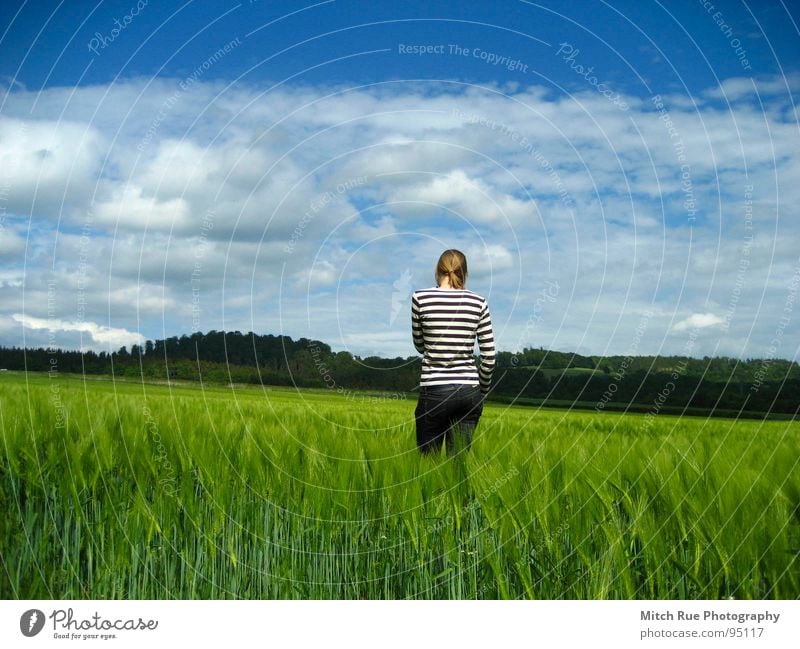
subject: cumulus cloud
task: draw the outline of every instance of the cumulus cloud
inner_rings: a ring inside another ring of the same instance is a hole
[[[402,206],[398,205],[395,209],[416,213],[437,212],[444,208],[452,212],[455,218],[466,220],[466,224],[492,226],[517,225],[534,220],[536,211],[535,201],[529,200],[522,200],[502,192],[498,192],[478,178],[471,178],[461,169],[455,169],[451,173],[397,189],[389,195],[388,202],[406,204]]]
[[[2,115],[0,119],[0,166],[3,170],[4,183],[8,189],[5,199],[8,211],[55,219],[60,216],[62,207],[78,206],[87,204],[101,175],[102,160],[108,151],[104,136],[86,121],[59,120],[46,118],[24,119]]]
[[[93,322],[74,322],[61,320],[56,318],[50,319],[43,319],[16,313],[11,317],[27,328],[35,330],[45,330],[53,332],[84,332],[89,334],[94,345],[86,345],[87,349],[96,345],[106,350],[116,350],[122,346],[128,346],[134,344],[144,345],[145,337],[140,334],[129,331],[123,328],[116,328],[99,325]]]
[[[712,313],[695,313],[674,324],[671,330],[679,332],[694,329],[703,329],[724,324],[725,318]]]
[[[790,94],[797,80],[776,78],[731,79],[695,97],[662,92],[663,114],[649,98],[628,97],[629,111],[620,111],[594,91],[556,97],[546,88],[454,87],[436,82],[392,83],[357,89],[283,85],[269,92],[240,82],[221,93],[222,83],[200,80],[173,102],[177,79],[129,79],[109,85],[8,92],[0,122],[0,208],[0,318],[26,313],[25,331],[42,332],[30,323],[59,322],[63,332],[89,333],[94,344],[132,344],[137,330],[151,338],[190,332],[194,291],[198,291],[202,329],[238,328],[321,338],[356,353],[413,354],[402,316],[391,319],[393,284],[408,267],[412,286],[430,286],[434,262],[443,248],[456,247],[469,254],[471,288],[491,296],[500,348],[532,345],[626,354],[637,321],[625,314],[656,310],[638,352],[680,353],[682,343],[669,333],[701,328],[698,351],[763,355],[798,261],[794,244],[800,234],[800,141]],[[47,280],[59,276],[55,321],[47,318]],[[544,303],[537,301],[546,281],[558,281],[558,294]],[[0,344],[20,344],[19,332],[2,325]],[[79,291],[88,323],[113,322],[114,328],[76,322]],[[691,314],[671,326],[672,313]],[[730,328],[718,335],[723,312]]]
[[[0,259],[18,260],[25,247],[25,241],[17,232],[9,228],[0,228]]]
[[[180,231],[184,231],[189,222],[189,206],[186,200],[181,197],[158,201],[155,196],[148,197],[144,196],[142,187],[131,184],[113,188],[111,197],[95,204],[93,212],[97,223],[111,229],[118,227],[125,229],[142,230],[146,228],[154,230],[169,230],[176,228]]]
[[[468,260],[468,268],[471,260],[472,267],[476,268],[478,276],[489,276],[513,268],[516,263],[514,254],[504,244],[485,242],[484,245],[473,245],[466,253]],[[470,275],[475,277],[475,273],[470,268]]]

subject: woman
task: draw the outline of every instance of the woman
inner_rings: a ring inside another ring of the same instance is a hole
[[[474,429],[482,413],[484,396],[488,393],[495,362],[495,351],[493,333],[488,305],[485,298],[465,288],[467,276],[467,262],[463,253],[453,248],[442,252],[435,270],[436,287],[414,291],[412,298],[412,335],[415,348],[423,355],[418,404],[415,411],[417,445],[422,453],[437,452],[445,438],[448,455],[461,445],[469,449]],[[476,368],[473,353],[476,338],[480,349],[480,365]]]

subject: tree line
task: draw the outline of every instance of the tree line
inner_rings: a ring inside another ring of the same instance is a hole
[[[725,357],[640,356],[589,356],[528,347],[519,353],[499,352],[490,399],[509,402],[592,407],[598,410],[635,409],[714,414],[749,413],[782,413],[795,416],[800,408],[800,366],[795,362],[782,359],[737,359]],[[211,383],[244,383],[385,392],[413,397],[418,383],[421,357],[361,357],[345,351],[334,352],[326,342],[304,338],[212,330],[152,341],[111,352],[84,351],[41,348],[0,347],[0,369],[110,375],[154,379],[205,381]]]

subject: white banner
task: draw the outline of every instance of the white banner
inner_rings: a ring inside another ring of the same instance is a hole
[[[361,648],[457,647],[560,646],[574,643],[589,647],[727,646],[780,647],[796,646],[800,632],[800,601],[232,601],[117,601],[95,600],[57,601],[5,601],[0,602],[0,647],[72,646],[154,647],[206,646],[329,647]]]

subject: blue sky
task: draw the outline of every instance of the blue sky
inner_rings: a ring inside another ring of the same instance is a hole
[[[125,2],[2,4],[0,16],[0,344],[109,348],[153,338],[218,329],[315,337],[359,355],[412,356],[408,309],[411,289],[432,285],[432,266],[443,248],[460,247],[470,261],[469,287],[489,298],[500,348],[541,347],[592,354],[674,354],[796,358],[798,352],[800,148],[797,101],[800,79],[800,38],[797,5],[775,2],[365,2]]]

